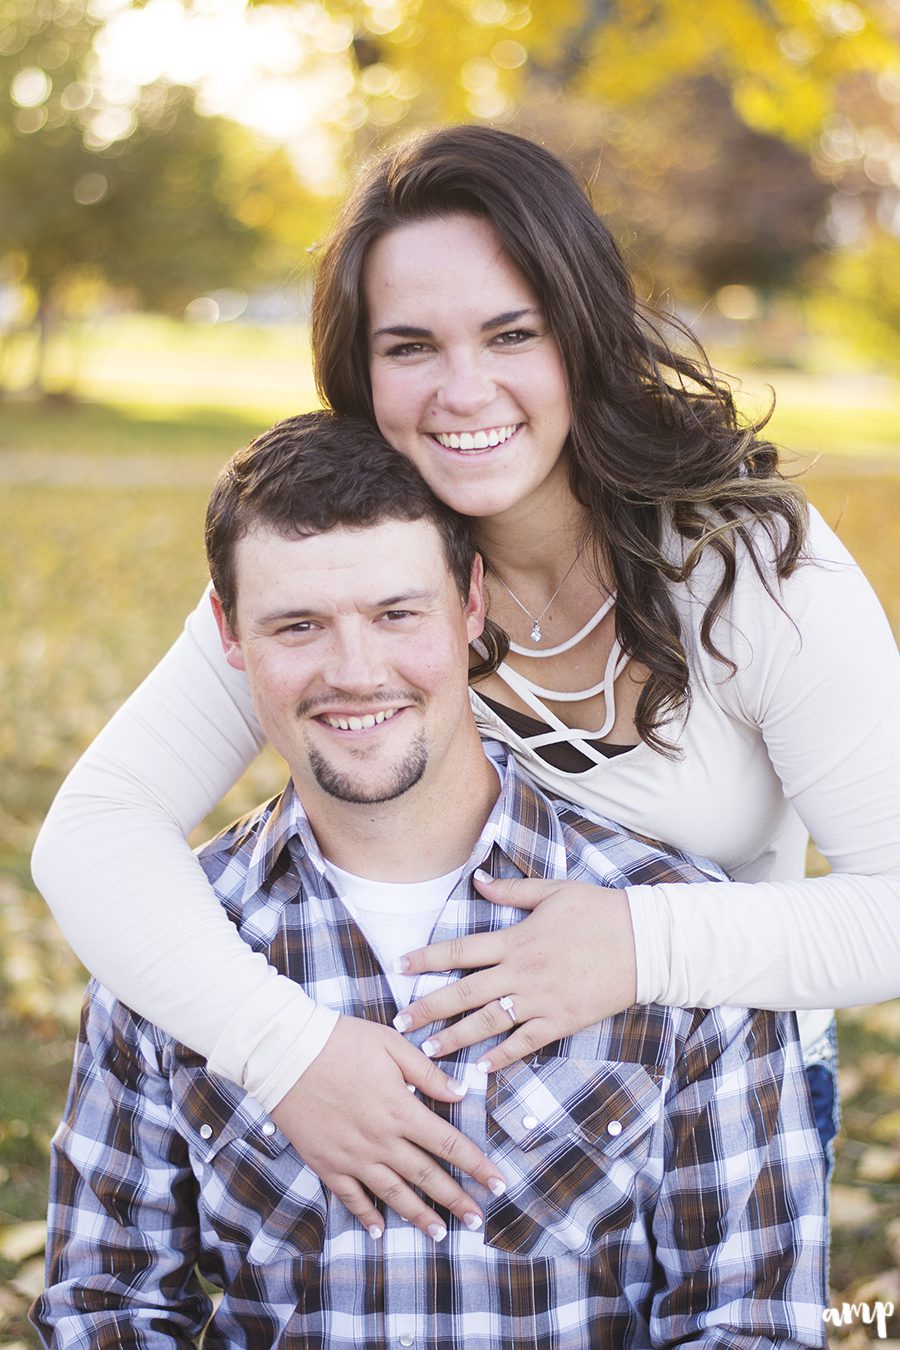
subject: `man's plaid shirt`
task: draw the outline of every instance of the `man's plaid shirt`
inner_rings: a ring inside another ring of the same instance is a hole
[[[793,1016],[725,1008],[707,1011],[635,1007],[486,1079],[474,1066],[485,1046],[461,1052],[448,1068],[471,1085],[462,1102],[435,1107],[496,1160],[509,1184],[505,1196],[482,1195],[485,1229],[474,1234],[450,1218],[447,1239],[437,1245],[389,1212],[383,1240],[375,1243],[307,1167],[256,1101],[206,1070],[200,1059],[93,984],[86,1007],[66,1117],[54,1140],[49,1237],[49,1286],[32,1315],[50,1344],[95,1349],[192,1345],[213,1308],[195,1273],[223,1291],[203,1341],[205,1348],[282,1346],[285,1350],[525,1350],[608,1350],[690,1344],[708,1347],[823,1346],[824,1243],[823,1156],[809,1113]],[[345,1014],[389,1025],[397,1010],[373,951],[339,899],[292,787],[282,797],[230,828],[201,851],[202,863],[242,937],[312,995]],[[434,941],[514,923],[522,912],[489,904],[473,892],[470,873],[479,865],[495,876],[586,879],[608,886],[709,878],[693,861],[635,839],[613,824],[587,821],[568,803],[550,800],[527,783],[498,746],[488,747],[504,780],[499,800],[434,930]],[[428,974],[416,986],[420,995],[448,978]]]

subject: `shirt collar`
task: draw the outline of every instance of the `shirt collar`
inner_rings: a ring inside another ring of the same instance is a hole
[[[497,849],[519,873],[529,878],[560,879],[567,875],[566,853],[561,826],[549,800],[527,780],[504,745],[488,740],[482,744],[486,755],[496,768],[501,780],[501,791],[466,864],[464,874],[489,864]],[[328,883],[327,863],[323,857],[308,818],[291,781],[280,795],[264,808],[261,823],[248,863],[241,903],[245,903],[266,885],[287,847],[302,873],[305,865],[312,868],[319,886]]]
[[[525,776],[506,746],[494,741],[484,741],[483,748],[501,776],[501,791],[470,859],[471,868],[482,865],[494,849],[498,850],[527,878],[562,879],[567,875],[566,850],[561,826],[549,799]]]
[[[297,795],[293,782],[289,780],[283,792],[264,809],[261,826],[248,861],[242,899],[243,905],[264,888],[275,870],[285,849],[289,848],[292,857],[302,872],[310,867],[319,879],[327,880],[326,866],[310,823]]]

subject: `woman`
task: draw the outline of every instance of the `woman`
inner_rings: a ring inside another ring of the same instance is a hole
[[[388,155],[360,183],[323,254],[313,309],[313,344],[320,390],[335,410],[368,416],[453,508],[473,516],[486,563],[491,616],[511,635],[506,659],[472,696],[482,730],[506,742],[542,785],[637,831],[718,860],[735,881],[603,891],[569,882],[550,891],[536,882],[482,884],[485,897],[534,910],[506,934],[471,937],[452,963],[479,971],[400,1015],[401,1030],[466,1010],[484,1009],[425,1043],[435,1058],[511,1026],[500,996],[511,996],[520,1026],[486,1057],[491,1070],[635,1001],[801,1008],[810,1064],[831,1060],[831,1007],[900,994],[900,686],[896,648],[874,596],[840,544],[777,471],[773,446],[738,423],[730,396],[704,361],[673,350],[651,318],[641,313],[615,244],[562,163],[530,142],[481,127],[439,130]],[[382,1221],[363,1186],[427,1231],[437,1215],[404,1184],[416,1176],[429,1197],[464,1217],[473,1203],[447,1176],[414,1169],[440,1146],[421,1103],[401,1091],[401,1077],[448,1101],[453,1088],[413,1047],[378,1046],[395,1068],[389,1091],[344,1021],[330,1035],[299,992],[235,939],[182,839],[249,763],[261,742],[245,688],[226,666],[204,601],[177,646],[86,754],[55,804],[36,851],[35,874],[82,959],[127,1000],[257,1094],[323,1178],[377,1235]],[[833,876],[802,880],[806,829],[832,863]],[[449,954],[437,948],[409,955],[408,970],[448,969]],[[459,1165],[485,1184],[500,1184],[484,1158],[465,1155]],[[384,1138],[394,1134],[414,1151],[386,1156]]]

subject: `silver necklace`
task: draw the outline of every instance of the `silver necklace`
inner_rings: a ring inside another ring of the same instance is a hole
[[[583,544],[558,586],[539,615],[535,616],[515,594],[499,574],[492,567],[493,574],[510,597],[532,622],[530,637],[533,643],[538,644],[542,641],[543,636],[541,626],[541,622],[558,596],[575,567],[584,551],[587,544]]]
[[[531,650],[510,640],[509,647],[510,651],[531,659],[543,659],[566,653],[578,645],[596,629],[609,612],[615,603],[616,597],[615,593],[611,593],[594,614],[587,621],[584,626],[569,638],[555,646],[538,651]]]

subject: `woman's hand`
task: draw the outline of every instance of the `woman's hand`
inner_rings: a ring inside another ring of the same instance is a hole
[[[375,1195],[437,1242],[446,1234],[445,1222],[412,1188],[417,1188],[472,1229],[481,1227],[482,1211],[438,1161],[449,1163],[498,1195],[506,1188],[501,1174],[476,1145],[430,1109],[410,1091],[410,1084],[431,1099],[451,1102],[462,1097],[466,1089],[392,1029],[357,1018],[341,1016],[322,1051],[271,1114],[308,1165],[376,1239],[382,1235],[385,1223],[371,1197]]]
[[[488,1071],[500,1069],[551,1043],[632,1006],[637,991],[633,931],[625,892],[578,882],[528,879],[492,880],[476,872],[475,883],[480,894],[490,901],[533,911],[519,923],[496,932],[477,934],[423,948],[403,958],[405,975],[461,969],[474,972],[409,1005],[394,1021],[398,1030],[406,1031],[471,1012],[423,1044],[426,1053],[437,1057],[510,1031],[478,1064]],[[501,998],[512,1001],[509,1012],[499,1003]]]

